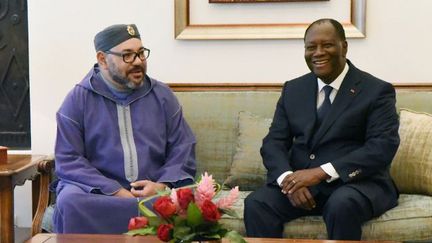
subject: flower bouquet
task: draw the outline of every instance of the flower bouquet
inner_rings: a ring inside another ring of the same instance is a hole
[[[208,240],[220,240],[225,237],[231,242],[236,243],[241,243],[246,242],[238,232],[226,229],[218,222],[222,214],[226,214],[235,217],[239,217],[231,207],[237,199],[239,192],[238,187],[231,189],[228,196],[221,198],[217,201],[213,202],[215,196],[220,190],[220,185],[214,182],[211,175],[205,173],[197,184],[175,189],[164,191],[155,196],[141,200],[139,204],[140,211],[143,216],[132,218],[129,223],[127,235],[157,235],[159,239],[165,242],[171,242],[175,243]],[[156,197],[158,197],[153,205],[153,209],[156,213],[146,207],[144,203]]]

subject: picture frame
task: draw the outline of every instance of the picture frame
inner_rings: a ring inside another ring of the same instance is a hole
[[[190,5],[189,0],[175,0],[175,39],[182,40],[198,40],[251,39],[299,39],[303,38],[305,30],[310,23],[286,23],[264,24],[224,24],[196,25],[190,24]],[[365,38],[366,34],[365,30],[366,20],[366,0],[351,0],[351,6],[350,21],[347,23],[343,23],[347,38]]]
[[[274,2],[303,2],[320,1],[330,1],[328,0],[209,0],[209,3],[257,3]]]

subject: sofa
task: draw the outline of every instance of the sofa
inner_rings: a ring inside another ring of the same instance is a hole
[[[198,175],[206,171],[213,175],[214,179],[228,187],[240,186],[240,198],[234,206],[240,218],[224,216],[222,221],[226,226],[245,235],[243,219],[243,199],[253,190],[265,183],[265,172],[259,152],[262,141],[270,126],[276,102],[280,95],[282,84],[170,84],[183,108],[183,114],[197,137],[196,152]],[[387,240],[425,242],[432,241],[432,114],[432,85],[423,84],[400,84],[395,86],[397,93],[397,107],[400,113],[401,124],[400,128],[401,144],[392,164],[391,173],[401,194],[397,206],[379,217],[364,224],[362,239],[367,240]],[[288,223],[284,227],[284,237],[291,238],[323,239],[327,238],[325,224],[320,216],[306,216]],[[50,230],[50,209],[45,211],[46,205],[39,205],[39,211],[34,220],[33,234],[39,232],[44,218],[43,228]],[[50,168],[55,164],[51,161],[48,165],[41,166],[41,177],[52,177]],[[41,193],[47,187],[41,183],[40,191],[36,188],[36,200],[46,202],[40,198],[48,198],[47,192]],[[223,190],[219,195],[224,196],[228,191]]]

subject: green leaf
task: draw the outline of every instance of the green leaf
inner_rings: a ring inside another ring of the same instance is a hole
[[[219,209],[222,213],[230,216],[235,218],[239,218],[239,216],[235,210],[231,209]]]
[[[229,231],[226,235],[225,233],[225,238],[226,238],[230,241],[228,242],[235,243],[247,243],[239,233],[235,231]]]
[[[221,236],[218,234],[202,234],[202,237],[208,239],[221,239]]]
[[[149,221],[149,225],[152,226],[156,226],[154,227],[160,226],[158,225],[162,223],[162,222],[160,218],[156,216],[152,217],[147,217]]]
[[[127,235],[133,236],[138,235],[156,235],[157,232],[156,227],[144,227],[146,228],[134,229],[136,230],[131,230],[125,233]]]
[[[146,216],[147,217],[157,217],[157,215],[152,211],[146,207],[144,203],[149,200],[144,199],[140,201],[138,205],[140,211],[142,215]]]
[[[157,195],[156,193],[156,195],[160,197],[160,196],[164,196],[172,194],[171,193],[171,189],[165,189],[163,190],[156,190]]]
[[[201,212],[197,205],[194,203],[189,203],[187,210],[187,222],[189,226],[195,227],[199,225],[203,222],[203,217]]]
[[[215,233],[219,234],[222,229],[220,224],[218,223],[214,224],[206,225],[202,225],[203,227],[201,229],[203,233],[211,234],[215,234]]]
[[[187,225],[187,221],[186,217],[179,216],[175,216],[174,219],[174,225],[177,226],[185,226]]]
[[[218,234],[224,237],[229,231],[228,230],[224,228],[220,228],[218,231]]]
[[[181,238],[173,238],[178,240],[174,241],[176,243],[180,243],[178,242],[184,243],[182,242],[187,243],[192,242],[196,237],[196,233],[192,233],[190,234],[185,236]]]
[[[191,233],[192,229],[190,227],[186,226],[175,226],[173,230],[173,237],[179,239],[184,239],[188,237]],[[193,231],[192,234],[194,234]]]

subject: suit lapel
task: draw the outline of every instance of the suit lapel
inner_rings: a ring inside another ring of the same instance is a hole
[[[307,143],[310,143],[312,138],[313,138],[314,133],[314,129],[316,117],[317,92],[317,80],[315,76],[311,74],[307,80],[306,79],[307,85],[304,86],[305,90],[302,93],[305,95],[303,100],[304,104],[300,106],[304,109],[302,113],[303,113],[305,117],[304,122],[305,120],[305,128],[304,133],[305,131],[305,136],[309,142]]]
[[[321,125],[317,131],[312,142],[312,148],[313,150],[320,140],[326,133],[330,128],[343,111],[348,108],[351,103],[354,99],[361,91],[360,81],[356,79],[357,76],[355,67],[352,65],[350,65],[350,69],[345,77],[337,94],[332,105],[331,109]]]

